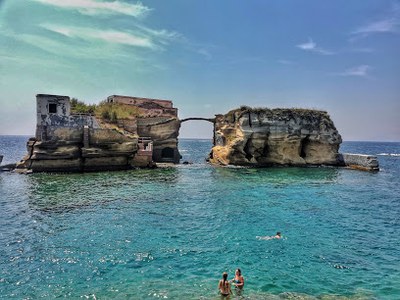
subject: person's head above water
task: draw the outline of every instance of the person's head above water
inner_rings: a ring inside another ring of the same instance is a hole
[[[235,275],[240,276],[241,276],[241,271],[239,267],[235,272]]]
[[[224,281],[227,281],[228,274],[225,272],[223,272],[222,276]]]
[[[281,232],[277,232],[276,235],[281,236]]]

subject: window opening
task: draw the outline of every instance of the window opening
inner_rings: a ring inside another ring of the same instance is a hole
[[[49,113],[57,113],[57,104],[49,104],[49,108],[48,106],[49,110]]]

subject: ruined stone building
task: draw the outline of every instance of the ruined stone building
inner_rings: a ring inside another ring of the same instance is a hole
[[[178,109],[173,107],[173,102],[169,100],[165,100],[146,98],[135,97],[129,96],[113,95],[108,97],[106,101],[109,103],[117,103],[135,106],[138,107],[142,115],[146,117],[178,117]]]
[[[40,140],[47,140],[47,134],[52,135],[55,129],[63,127],[77,128],[87,126],[90,128],[100,128],[99,124],[94,116],[78,114],[71,114],[71,109],[70,98],[66,96],[43,94],[38,94],[36,97],[36,102],[37,120],[35,137]]]
[[[178,109],[173,107],[173,102],[169,100],[165,100],[116,95],[112,95],[107,98],[106,102],[123,104],[137,107],[139,111],[139,116],[131,120],[122,120],[117,124],[130,132],[136,134],[140,137],[149,137],[153,142],[153,160],[156,162],[164,162],[179,163],[180,157],[181,157],[178,150],[178,137],[180,125],[180,122],[178,118]]]
[[[28,153],[16,167],[21,170],[32,170],[33,172],[50,171],[72,172],[106,170],[118,170],[136,167],[148,167],[154,165],[153,161],[167,161],[176,162],[175,157],[178,157],[176,123],[173,129],[164,125],[171,120],[159,119],[168,117],[176,121],[176,109],[172,108],[172,103],[165,104],[166,108],[160,108],[160,104],[142,100],[139,104],[152,116],[147,119],[147,123],[138,122],[137,134],[128,134],[112,128],[102,128],[95,116],[82,114],[71,114],[71,105],[69,96],[38,94],[36,98],[37,113],[36,136],[30,139],[27,145]],[[151,105],[156,107],[153,112]]]

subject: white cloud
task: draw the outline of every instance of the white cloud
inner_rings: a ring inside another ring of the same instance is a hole
[[[104,50],[99,47],[96,48],[88,46],[77,45],[73,45],[66,43],[61,42],[46,37],[35,35],[24,34],[20,34],[14,37],[18,40],[28,44],[29,44],[46,52],[54,54],[63,57],[63,56],[77,58],[82,58],[86,59],[95,58],[97,59],[110,57],[110,54],[105,52]],[[73,51],[70,50],[73,49]]]
[[[400,2],[396,2],[392,5],[391,9],[386,12],[384,17],[382,17],[357,28],[350,33],[353,37],[351,41],[359,38],[363,38],[373,34],[396,33],[400,33]]]
[[[48,5],[54,6],[66,9],[73,9],[78,11],[83,14],[90,15],[106,15],[119,14],[128,15],[136,17],[142,16],[149,12],[151,9],[145,6],[141,3],[132,4],[120,1],[111,1],[89,0],[31,0],[33,1]]]
[[[392,33],[397,32],[397,26],[399,25],[399,21],[394,18],[390,18],[392,19],[387,19],[375,22],[373,22],[364,26],[360,27],[352,32],[352,34],[357,35],[359,34],[364,35],[372,34],[377,33]]]
[[[305,43],[297,45],[298,48],[305,50],[314,50],[316,47],[316,43],[313,42],[312,39],[309,39],[309,41]]]
[[[371,70],[371,67],[368,65],[360,65],[346,70],[343,72],[338,74],[338,75],[345,76],[352,76],[367,77],[368,75],[369,70]]]
[[[317,47],[317,45],[310,37],[308,41],[309,42],[306,42],[295,46],[305,51],[308,51],[325,55],[331,55],[334,53],[320,47]]]
[[[119,31],[111,30],[100,30],[88,28],[80,27],[71,27],[61,26],[49,24],[42,24],[41,27],[53,32],[72,38],[78,38],[86,40],[99,40],[104,42],[111,43],[133,46],[137,47],[150,48],[155,49],[157,47],[149,37],[136,35],[131,33]]]
[[[135,26],[143,32],[159,39],[166,40],[171,40],[179,38],[183,37],[180,34],[174,31],[169,31],[164,29],[158,30],[152,29],[141,25],[137,25]]]

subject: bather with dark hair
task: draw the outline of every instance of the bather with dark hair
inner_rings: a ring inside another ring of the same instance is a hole
[[[222,275],[222,279],[219,282],[218,288],[219,288],[220,293],[223,297],[227,297],[232,293],[229,281],[227,280],[228,276],[228,275],[225,271]]]

